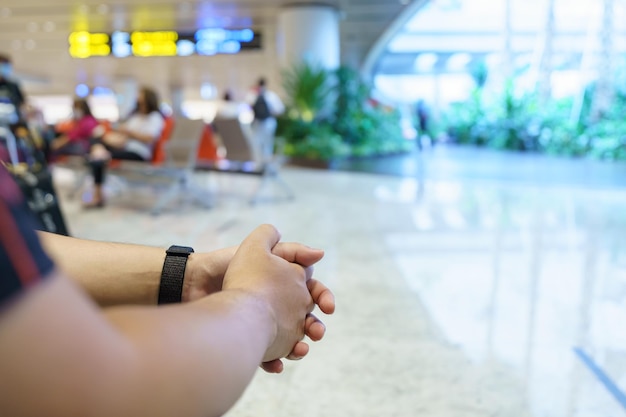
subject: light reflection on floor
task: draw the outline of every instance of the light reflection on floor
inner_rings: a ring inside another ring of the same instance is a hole
[[[528,392],[531,408],[537,416],[607,415],[618,410],[616,403],[587,369],[583,369],[572,348],[580,347],[593,357],[608,374],[626,388],[626,267],[625,260],[626,193],[619,190],[600,193],[588,190],[547,189],[458,183],[428,184],[423,197],[414,210],[414,228],[401,233],[389,234],[386,241],[411,289],[418,293],[432,319],[449,341],[462,349],[477,363],[495,359],[512,367],[523,380]],[[397,199],[405,200],[404,191],[414,186],[402,185]]]

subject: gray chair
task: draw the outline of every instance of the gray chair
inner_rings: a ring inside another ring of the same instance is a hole
[[[117,167],[111,169],[111,174],[121,177],[128,183],[143,185],[158,185],[166,188],[150,212],[157,216],[171,202],[178,197],[189,197],[207,207],[211,207],[212,203],[209,193],[195,184],[193,176],[197,161],[198,148],[203,131],[207,125],[201,120],[191,120],[178,117],[174,122],[172,136],[165,146],[166,156],[166,162],[160,166],[152,165],[144,162],[124,161]]]
[[[238,119],[230,118],[217,118],[212,122],[216,132],[221,138],[221,142],[226,152],[225,159],[212,164],[202,163],[197,168],[226,172],[256,175],[261,177],[260,183],[250,200],[251,205],[260,202],[262,190],[272,182],[280,186],[289,200],[293,199],[294,195],[291,189],[280,175],[280,169],[284,162],[281,146],[276,147],[275,153],[267,150],[274,150],[274,136],[266,134],[261,138],[255,137],[250,126],[241,123]]]

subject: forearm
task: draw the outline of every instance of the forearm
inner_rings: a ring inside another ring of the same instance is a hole
[[[200,301],[182,306],[163,308],[157,311],[140,308],[118,308],[107,313],[109,319],[137,348],[136,362],[130,366],[131,372],[125,390],[133,393],[133,397],[144,406],[150,402],[150,412],[142,411],[145,415],[162,416],[219,416],[225,413],[239,398],[255,373],[276,330],[272,327],[273,320],[265,303],[245,292],[225,291]]]
[[[165,249],[145,246],[101,242],[77,239],[44,232],[39,232],[40,239],[47,253],[52,257],[59,268],[82,287],[100,306],[107,306],[125,304],[156,304],[161,273],[165,255]]]
[[[45,232],[39,232],[39,237],[46,251],[55,261],[58,267],[77,283],[101,306],[130,305],[155,305],[157,301],[162,269],[165,256],[165,249],[146,246],[92,241],[70,238]],[[236,249],[232,247],[207,253],[194,253],[189,256],[183,283],[182,302],[192,301],[221,290],[223,274]]]
[[[162,308],[120,307],[105,310],[104,317],[67,280],[56,278],[27,297],[0,320],[0,357],[5,358],[0,364],[0,409],[13,416],[26,415],[66,416],[81,415],[126,417],[140,415],[194,417],[219,416],[232,406],[251,379],[276,331],[272,315],[264,302],[246,292],[225,291],[195,303]]]

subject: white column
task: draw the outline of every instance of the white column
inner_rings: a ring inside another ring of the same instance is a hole
[[[170,85],[169,92],[169,97],[171,101],[171,105],[173,116],[178,117],[182,117],[183,115],[182,107],[185,99],[185,92],[183,87],[176,85]],[[162,99],[166,99],[163,96]]]
[[[139,83],[133,78],[123,78],[121,79],[114,80],[113,87],[117,100],[120,114],[120,118],[125,118],[135,109],[138,93]]]
[[[331,6],[312,3],[304,4],[283,5],[279,13],[278,20],[277,49],[280,66],[284,68],[303,62],[307,62],[329,69],[336,69],[340,64],[340,46],[339,17],[337,9]]]

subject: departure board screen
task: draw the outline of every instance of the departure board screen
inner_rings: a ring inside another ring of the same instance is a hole
[[[236,54],[243,51],[261,49],[261,34],[249,29],[233,29],[209,28],[190,33],[171,31],[144,31],[103,33],[75,32],[69,36],[69,54],[75,58],[87,58],[97,56],[111,56],[121,58],[133,56],[140,57],[169,56],[182,56],[201,55],[208,56],[220,54]]]

